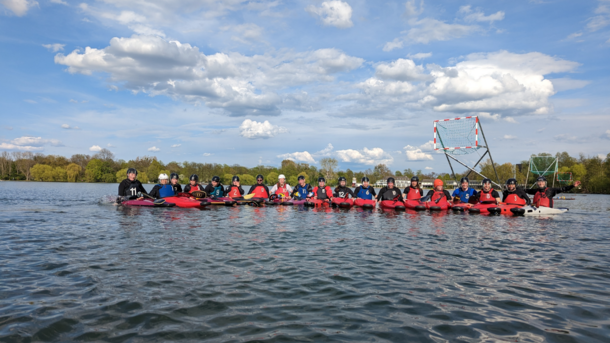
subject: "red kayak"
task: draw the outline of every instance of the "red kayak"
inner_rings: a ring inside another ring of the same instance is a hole
[[[405,210],[405,206],[403,202],[402,201],[394,200],[384,200],[380,202],[380,204],[381,208],[385,209],[389,209],[399,211],[403,211]]]
[[[212,205],[222,205],[231,206],[233,205],[237,202],[231,198],[225,197],[222,197],[218,198],[206,198],[196,199],[202,202],[206,202]]]
[[[501,204],[499,207],[501,211],[500,213],[504,215],[517,215],[515,216],[523,215],[525,212],[525,208],[524,210],[523,205],[505,204]]]
[[[325,201],[318,199],[309,199],[309,201],[304,205],[313,207],[316,206],[328,206],[331,204],[327,201]]]
[[[354,201],[354,205],[366,209],[372,209],[376,207],[376,203],[375,200],[370,200],[358,198]]]
[[[469,213],[473,213],[474,214],[478,213],[483,214],[500,214],[501,210],[497,204],[481,204],[479,203],[472,206],[468,209]]]
[[[267,205],[293,205],[293,201],[289,198],[274,198],[276,199],[265,201],[266,206]]]
[[[409,209],[419,211],[425,211],[427,208],[425,203],[423,203],[419,200],[405,200],[404,203],[406,208]]]
[[[455,212],[465,212],[469,210],[469,208],[473,206],[473,204],[458,202],[459,203],[454,203],[452,206],[452,210]]]
[[[162,199],[164,199],[166,203],[170,203],[175,204],[175,206],[183,208],[188,208],[203,207],[209,205],[208,203],[198,200],[193,199],[186,197],[179,197],[173,196],[175,197],[167,197]]]
[[[124,200],[123,202],[122,198],[118,198],[117,200],[117,204],[125,206],[133,206],[154,207],[171,207],[175,206],[175,204],[167,202],[159,202],[155,203],[152,199],[134,200]]]
[[[429,201],[424,204],[426,204],[426,208],[430,210],[431,211],[445,211],[451,208],[453,206],[447,201],[446,197],[442,197],[438,202],[434,201]]]
[[[349,209],[350,208],[354,205],[354,201],[353,199],[337,198],[333,198],[332,203],[332,205],[341,208],[345,208]]]

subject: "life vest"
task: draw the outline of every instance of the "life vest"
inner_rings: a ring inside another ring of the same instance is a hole
[[[505,200],[505,203],[508,205],[518,205],[522,206],[526,205],[526,200],[522,198],[518,195],[515,193],[509,193]]]
[[[406,199],[409,200],[420,200],[422,196],[421,192],[419,188],[414,188],[410,186],[408,188],[408,192],[406,195]]]
[[[536,207],[552,207],[550,200],[546,193],[547,189],[549,188],[546,188],[538,190],[534,197],[533,202],[534,203]]]
[[[434,191],[434,192],[431,198],[431,202],[437,203],[436,202],[438,199],[438,203],[442,203],[443,201],[442,199],[444,198],[446,203],[446,194],[443,192],[445,191]],[[442,200],[439,200],[440,199]]]
[[[278,184],[276,184],[277,189],[274,194],[278,196],[282,195],[285,197],[289,197],[290,195],[289,191],[287,189],[287,184],[284,184],[284,186],[280,186],[279,182]]]
[[[227,196],[233,198],[241,197],[242,195],[240,191],[238,186],[231,185],[229,190]]]
[[[370,191],[371,186],[367,187],[366,189],[361,186],[359,189],[358,193],[356,194],[357,198],[369,200],[373,200],[373,196],[371,192]]]
[[[172,185],[171,185],[175,194],[182,192],[182,188],[180,184],[176,183],[178,184]]]
[[[481,190],[480,195],[479,202],[482,204],[486,204],[495,203],[498,201],[492,196],[493,190],[494,192],[493,188],[486,192],[483,190]]]
[[[306,199],[308,195],[308,190],[310,186],[307,184],[304,185],[306,186],[301,186],[300,184],[296,186],[296,192],[301,199]]]
[[[214,190],[209,195],[209,196],[214,197],[223,197],[224,193],[223,187],[220,183],[217,187],[212,186]]]
[[[135,181],[130,181],[130,183],[129,187],[125,189],[125,193],[124,196],[137,196],[138,190],[138,184],[137,180]]]
[[[335,187],[335,192],[339,198],[345,198],[345,196],[349,194],[347,191],[348,188],[346,187],[337,187],[336,189]]]
[[[328,186],[323,187],[325,188],[320,188],[316,186],[313,190],[314,195],[316,195],[319,200],[323,200],[328,199],[332,196],[332,191],[330,187]]]
[[[379,200],[393,200],[399,195],[399,191],[395,188],[390,189],[388,188],[383,194],[381,199]]]
[[[471,196],[472,197],[476,192],[474,189],[470,188],[468,188],[465,192],[462,188],[458,188],[458,189],[454,191],[453,196],[459,196],[461,202],[464,203],[468,203]]]
[[[253,191],[252,190],[252,194],[255,194],[254,197],[261,198],[268,198],[269,196],[267,189],[262,185],[256,185]]]
[[[175,195],[174,188],[172,187],[173,186],[168,184],[166,185],[157,185],[160,186],[159,190],[159,194],[161,198],[170,197]]]
[[[195,186],[189,184],[190,187],[189,192],[190,193],[191,193],[195,191],[201,190],[199,185],[198,184],[194,185]]]

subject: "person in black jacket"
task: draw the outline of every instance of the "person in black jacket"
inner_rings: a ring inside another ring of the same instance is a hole
[[[372,200],[379,201],[374,197],[376,197],[376,193],[373,187],[369,185],[369,181],[370,181],[368,177],[365,176],[361,178],[362,185],[357,187],[354,191],[355,197],[358,198],[366,200]]]
[[[526,205],[531,205],[531,201],[529,197],[526,192],[522,188],[517,186],[517,180],[513,178],[507,179],[506,185],[507,189],[503,191],[503,195],[502,202],[507,203],[507,199],[509,199],[508,204],[517,204],[522,201],[517,200],[522,198]],[[519,199],[512,199],[508,198],[512,195],[516,195]]]
[[[339,186],[337,186],[334,190],[334,197],[342,198],[342,199],[346,197],[349,194],[353,199],[355,196],[353,192],[350,188],[346,187],[346,178],[344,177],[339,177],[338,182],[339,180]]]
[[[500,196],[498,192],[492,188],[492,184],[490,178],[486,178],[482,180],[483,186],[481,191],[477,193],[477,199],[479,203],[484,204],[490,204],[494,203],[497,204],[501,202]]]
[[[443,181],[439,179],[435,179],[434,184],[433,182],[434,189],[430,190],[426,195],[425,198],[427,198],[429,202],[430,201],[437,201],[432,199],[435,192],[442,192],[443,194],[446,198],[449,203],[452,199],[451,195],[448,191],[444,189],[444,183]],[[442,199],[442,195],[440,198]]]
[[[250,194],[254,193],[256,198],[269,198],[271,194],[269,189],[268,186],[263,184],[264,179],[262,175],[258,174],[256,179],[258,183],[252,186],[251,187],[248,193],[249,194]]]
[[[382,188],[377,196],[377,200],[379,201],[388,200],[395,200],[402,201],[402,195],[400,190],[394,186],[395,184],[395,180],[392,176],[387,179],[387,186]]]
[[[174,190],[175,194],[181,193],[182,191],[182,187],[179,182],[179,175],[176,173],[171,173],[170,176],[170,183],[172,186]]]
[[[199,179],[198,175],[194,174],[192,174],[189,179],[189,184],[185,186],[184,191],[186,193],[190,193],[194,191],[200,191],[204,190],[204,187],[198,183]]]
[[[220,179],[218,176],[213,176],[211,181],[204,189],[208,196],[212,198],[217,198],[224,197],[225,193],[224,186],[221,184]]]
[[[118,191],[118,195],[126,197],[131,200],[135,199],[142,200],[144,197],[138,197],[138,193],[148,194],[142,185],[140,181],[137,180],[137,170],[134,168],[129,168],[127,171],[127,178],[122,181],[119,185]]]
[[[243,197],[244,193],[244,191],[240,184],[240,178],[237,176],[233,176],[232,181],[232,185],[226,187],[225,192],[226,193],[228,197],[235,198],[239,198]]]
[[[533,206],[540,207],[548,207],[552,208],[554,204],[553,199],[554,196],[560,193],[571,191],[574,187],[578,187],[581,183],[580,181],[576,181],[573,185],[563,187],[555,188],[551,188],[547,187],[547,179],[543,176],[539,176],[537,180],[538,189],[526,189],[525,193],[534,195]]]

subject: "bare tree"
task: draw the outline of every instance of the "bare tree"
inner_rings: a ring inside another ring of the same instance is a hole
[[[104,148],[97,153],[92,157],[98,159],[105,161],[113,161],[115,157],[113,153],[109,150]]]
[[[4,151],[0,156],[0,177],[6,175],[10,174],[11,164],[13,160],[11,156],[11,154],[6,151]]]
[[[327,181],[328,181],[334,178],[336,174],[335,171],[338,167],[338,162],[336,159],[332,158],[324,158],[320,160],[321,171],[325,177]]]
[[[31,179],[30,170],[36,163],[34,159],[37,156],[31,152],[13,152],[13,156],[16,168],[21,173],[25,175],[27,181]]]

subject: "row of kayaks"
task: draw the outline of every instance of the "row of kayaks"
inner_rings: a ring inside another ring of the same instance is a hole
[[[273,199],[259,198],[246,199],[242,198],[193,198],[184,193],[173,197],[167,197],[162,199],[124,200],[119,197],[117,203],[124,206],[169,207],[194,208],[200,208],[212,205],[232,206],[237,205],[266,206],[297,206],[320,207],[329,206],[346,209],[356,206],[365,209],[373,209],[378,205],[374,200],[333,198],[330,202],[317,199],[300,200],[277,198]],[[484,214],[496,215],[529,216],[552,215],[559,214],[569,211],[565,208],[556,208],[538,207],[504,204],[483,204],[451,203],[445,200],[437,202],[433,201],[423,202],[419,200],[384,200],[378,203],[383,210],[403,211],[408,210],[438,212],[450,210],[457,213]]]

